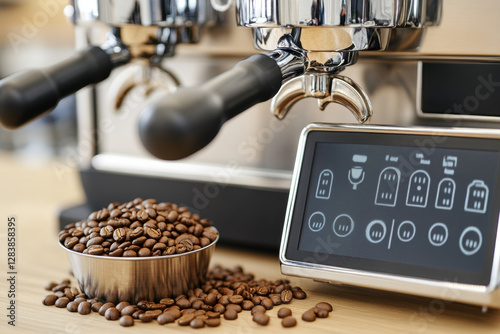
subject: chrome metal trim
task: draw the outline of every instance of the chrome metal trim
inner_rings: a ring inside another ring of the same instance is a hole
[[[315,123],[307,126],[301,133],[291,184],[289,199],[287,207],[279,255],[282,273],[301,277],[305,277],[333,283],[340,283],[416,295],[480,305],[500,308],[500,228],[497,232],[490,279],[490,283],[486,286],[456,283],[378,273],[347,268],[335,267],[295,261],[286,259],[286,252],[299,179],[308,134],[312,131],[326,131],[372,133],[384,133],[418,135],[428,135],[458,137],[487,138],[500,139],[500,129],[458,128],[410,127],[401,127],[370,125],[336,125]],[[452,294],[453,298],[447,296],[446,294]]]
[[[500,123],[500,116],[497,117],[493,116],[467,115],[445,114],[447,113],[437,114],[424,113],[422,110],[422,74],[423,62],[419,60],[417,67],[417,80],[416,103],[416,113],[419,118],[426,119],[451,120],[460,121],[472,121],[493,122]]]
[[[315,26],[328,27],[337,26],[386,28],[403,27],[421,28],[426,24],[431,24],[435,22],[425,22],[430,19],[438,22],[440,11],[435,8],[440,8],[441,0],[345,0],[341,1],[335,0],[302,0],[298,1],[282,0],[236,0],[236,7],[239,25],[254,27],[301,26]],[[433,10],[437,13],[426,13],[427,10]]]
[[[149,176],[162,178],[204,182],[215,182],[241,186],[252,188],[289,190],[291,175],[290,171],[278,170],[268,170],[238,166],[237,164],[225,166],[204,164],[169,162],[151,158],[133,157],[124,155],[110,154],[105,153],[96,155],[92,158],[92,167],[100,171],[143,176]]]

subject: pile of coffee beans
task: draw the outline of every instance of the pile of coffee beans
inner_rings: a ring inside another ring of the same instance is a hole
[[[59,308],[65,308],[71,312],[77,312],[83,315],[89,314],[91,310],[103,316],[108,320],[118,320],[119,324],[126,327],[134,325],[135,321],[150,322],[154,320],[161,325],[177,322],[178,326],[191,326],[192,328],[213,327],[220,326],[222,318],[228,321],[236,320],[241,311],[250,311],[254,322],[262,326],[266,326],[271,322],[268,312],[276,306],[289,304],[293,300],[302,300],[308,296],[300,287],[292,286],[289,281],[283,279],[272,281],[262,279],[256,280],[253,274],[245,273],[241,267],[231,270],[217,265],[209,271],[205,283],[201,286],[175,298],[166,298],[156,301],[141,301],[134,305],[124,301],[117,304],[109,303],[103,303],[95,299],[89,299],[76,288],[71,286],[70,280],[64,280],[58,283],[52,282],[47,284],[45,288],[52,292],[43,299],[42,304],[49,306],[54,305]],[[327,318],[333,307],[328,303],[322,301],[302,314],[302,320],[308,322],[313,321],[317,318]],[[276,313],[283,327],[293,327],[297,325],[297,320],[293,317],[291,308],[283,306]]]
[[[191,213],[187,207],[179,207],[175,204],[169,203],[158,203],[153,199],[142,200],[141,198],[137,198],[132,201],[125,203],[110,203],[108,207],[91,213],[86,220],[67,225],[59,234],[59,241],[68,249],[85,254],[118,257],[144,257],[179,254],[196,250],[209,245],[216,240],[218,235],[210,220],[201,218],[198,214]]]

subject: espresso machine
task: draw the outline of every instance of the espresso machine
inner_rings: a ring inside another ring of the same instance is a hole
[[[61,212],[61,224],[81,219],[110,202],[142,197],[175,202],[215,221],[223,243],[255,248],[279,249],[282,273],[338,284],[347,284],[500,308],[499,171],[500,39],[495,15],[500,7],[494,0],[471,3],[464,0],[301,0],[169,1],[165,0],[75,1],[66,9],[75,24],[77,47],[87,49],[66,62],[44,70],[17,74],[0,82],[0,119],[4,126],[15,128],[53,107],[60,98],[77,90],[79,152],[71,152],[55,170],[58,174],[77,163],[88,202]]]

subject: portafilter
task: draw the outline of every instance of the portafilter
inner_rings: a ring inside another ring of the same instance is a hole
[[[194,43],[199,40],[201,31],[205,26],[215,23],[218,15],[211,5],[209,0],[116,0],[73,0],[65,10],[76,26],[107,30],[107,37],[101,46],[90,46],[61,62],[43,69],[32,69],[13,74],[0,81],[0,123],[7,128],[14,129],[55,108],[61,99],[88,85],[99,83],[107,78],[113,69],[137,59],[144,59],[149,62],[148,67],[161,69],[161,60],[174,54],[175,46],[180,43]],[[169,73],[163,70],[167,74],[162,77],[171,77],[172,83],[177,84],[178,80]]]
[[[159,97],[144,110],[139,121],[140,136],[146,148],[156,157],[172,160],[184,158],[206,146],[216,135],[225,122],[243,111],[260,102],[273,98],[271,107],[278,118],[283,118],[296,101],[306,97],[317,98],[320,110],[333,101],[350,109],[359,122],[366,122],[372,114],[372,108],[367,94],[352,79],[338,74],[346,67],[356,63],[360,51],[408,51],[418,49],[427,26],[439,24],[442,0],[236,0],[237,25],[253,28],[254,46],[270,52],[254,55],[236,64],[234,68],[212,79],[198,87],[182,88],[167,96]]]

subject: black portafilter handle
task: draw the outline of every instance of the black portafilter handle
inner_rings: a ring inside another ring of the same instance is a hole
[[[276,61],[272,58],[263,54],[257,54],[239,62],[233,68],[210,80],[199,87],[187,88],[180,88],[175,92],[163,97],[150,105],[144,110],[139,119],[139,129],[141,140],[148,151],[158,158],[169,160],[176,160],[189,156],[206,146],[216,135],[224,122],[256,104],[269,99],[277,93],[282,83],[282,72]]]
[[[71,57],[47,68],[41,69],[33,69],[19,72],[7,77],[0,81],[0,122],[5,128],[14,129],[55,108],[61,99],[90,84],[98,83],[108,77],[113,67],[110,56],[100,47],[92,46],[75,54]]]

